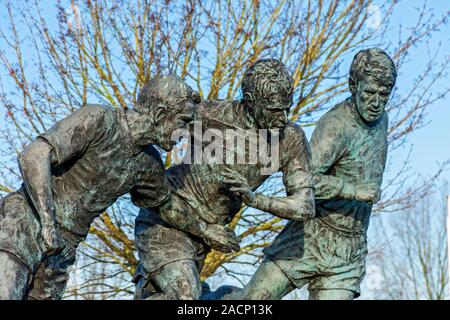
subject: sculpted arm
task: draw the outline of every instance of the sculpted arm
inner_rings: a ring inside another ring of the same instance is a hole
[[[211,247],[216,250],[228,253],[234,251],[238,252],[240,248],[239,243],[240,241],[233,231],[224,226],[217,224],[210,224],[201,219],[199,215],[195,214],[190,214],[190,211],[184,210],[184,206],[179,199],[178,201],[168,201],[159,210],[161,218],[172,226],[202,239]]]
[[[191,210],[187,209],[188,204],[183,200],[172,194],[171,186],[165,174],[162,162],[158,172],[147,176],[130,191],[132,202],[143,210],[146,208],[158,208],[159,217],[173,227],[202,239],[214,249],[225,252],[239,251],[239,239],[233,232],[224,226],[216,224],[210,224],[205,221],[197,214],[193,214]]]
[[[296,220],[302,221],[313,216],[315,211],[313,188],[304,188],[306,189],[300,190],[296,193],[286,197],[270,197],[260,194],[256,194],[253,200],[249,200],[246,204],[260,210],[268,212],[283,219]]]
[[[48,252],[57,251],[61,248],[61,243],[57,235],[55,223],[55,214],[53,200],[51,172],[52,148],[46,141],[39,139],[35,139],[18,157],[19,167],[23,177],[26,189],[36,209],[40,219],[42,227],[42,234]]]
[[[55,213],[52,183],[52,167],[61,165],[68,161],[76,159],[82,155],[95,138],[99,136],[99,131],[102,127],[103,113],[100,108],[87,106],[76,111],[67,117],[58,122],[48,131],[40,135],[28,146],[23,151],[18,157],[19,166],[21,171],[26,189],[35,207],[40,219],[45,250],[49,254],[54,254],[61,250],[63,246],[56,229],[55,220]]]
[[[196,214],[191,214],[186,210],[184,208],[180,200],[176,201],[169,201],[162,206],[159,211],[161,218],[172,226],[178,229],[203,239],[212,247],[217,250],[225,252],[238,251],[239,249],[239,240],[232,231],[221,225],[213,224],[209,224]]]
[[[285,187],[287,196],[285,197],[274,197],[253,193],[245,178],[241,176],[236,172],[228,170],[226,182],[233,186],[230,190],[240,193],[245,203],[250,206],[270,213],[284,219],[297,220],[301,221],[314,216],[315,210],[314,191],[314,187],[311,174],[311,152],[307,141],[302,130],[296,127],[295,129],[289,128],[289,136],[281,141],[281,160],[283,176],[283,183]]]
[[[333,174],[334,167],[346,151],[347,145],[346,137],[343,132],[342,124],[325,117],[325,121],[319,121],[312,135],[311,141],[313,176],[315,187],[315,195],[316,199],[327,199],[336,198],[348,200],[355,200],[371,202],[375,202],[378,200],[380,191],[378,185],[357,185]]]

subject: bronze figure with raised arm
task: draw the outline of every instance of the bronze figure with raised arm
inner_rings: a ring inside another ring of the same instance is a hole
[[[169,168],[167,172],[173,191],[170,200],[160,207],[141,211],[136,220],[135,238],[140,260],[135,278],[137,299],[198,299],[201,294],[200,272],[208,252],[213,248],[227,252],[239,249],[238,242],[231,231],[227,234],[225,227],[239,211],[243,202],[247,202],[255,207],[287,219],[302,221],[314,213],[313,183],[310,168],[310,151],[303,130],[288,119],[293,93],[293,80],[283,64],[274,58],[256,61],[245,73],[241,86],[243,96],[241,100],[232,101],[214,100],[201,102],[197,108],[197,119],[203,127],[197,136],[194,128],[194,146],[200,135],[205,138],[203,142],[211,142],[211,137],[215,136],[215,160],[196,163],[195,159],[198,154],[193,150],[194,160],[192,164],[182,163]],[[271,197],[252,193],[274,172],[282,172],[284,185],[287,193],[287,197]],[[216,144],[231,131],[241,138],[246,134],[250,135],[259,131],[269,133],[256,143],[246,143],[235,149],[235,143]],[[279,157],[274,156],[269,163],[258,156],[264,144],[271,145],[271,151],[279,151]],[[246,155],[256,161],[238,161],[239,155]],[[226,157],[238,149],[237,157],[230,159]],[[201,149],[207,153],[211,145],[205,143]],[[210,158],[204,155],[201,159]],[[253,149],[257,145],[260,150]]]
[[[172,132],[183,127],[193,119],[195,106],[199,96],[179,78],[173,75],[154,77],[142,88],[135,108],[126,110],[95,105],[84,106],[55,124],[50,130],[39,135],[18,157],[24,185],[18,190],[0,199],[0,299],[61,299],[68,277],[68,269],[75,261],[75,255],[78,244],[86,238],[92,221],[116,201],[118,197],[130,192],[133,203],[142,207],[153,207],[164,203],[170,196],[171,190],[160,155],[153,145],[169,150],[173,147]]]
[[[388,117],[385,107],[396,82],[396,67],[390,57],[381,49],[373,48],[358,52],[354,58],[350,70],[349,85],[351,96],[332,108],[319,120],[311,138],[312,168],[315,183],[316,213],[314,218],[304,221],[290,221],[270,246],[264,249],[265,258],[250,281],[241,292],[236,291],[226,297],[233,299],[280,299],[293,290],[307,284],[311,299],[352,299],[359,296],[361,282],[364,278],[367,249],[366,236],[373,204],[379,200],[387,153]]]

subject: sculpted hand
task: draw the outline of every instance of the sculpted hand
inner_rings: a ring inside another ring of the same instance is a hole
[[[356,186],[356,188],[355,199],[360,201],[369,202],[373,204],[379,201],[381,196],[381,190],[377,184],[363,184],[365,185],[360,185]]]
[[[229,190],[236,193],[243,199],[244,203],[251,206],[255,199],[255,194],[252,189],[249,185],[247,179],[238,173],[227,168],[223,174],[225,178],[224,182],[231,186]]]
[[[231,253],[233,251],[237,252],[240,248],[239,242],[240,242],[239,238],[235,234],[235,233],[226,227],[221,225],[215,224],[211,224],[207,226],[207,227],[204,233],[204,240],[209,246],[215,250],[227,253]]]
[[[56,255],[60,253],[64,248],[65,247],[64,243],[61,238],[54,225],[43,225],[42,229],[43,247],[44,253],[48,255]]]

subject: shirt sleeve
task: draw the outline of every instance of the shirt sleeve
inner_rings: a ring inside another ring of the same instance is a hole
[[[38,139],[44,140],[51,145],[53,153],[52,156],[52,164],[60,164],[79,156],[85,153],[88,147],[101,137],[104,129],[104,117],[105,109],[100,106],[85,106],[74,112],[65,118],[56,123],[53,127],[46,132],[38,136]]]
[[[286,194],[289,196],[295,194],[301,189],[314,187],[311,171],[311,153],[309,145],[303,130],[299,126],[290,125],[285,130],[285,135],[282,139],[281,144],[281,156],[282,162],[283,182],[286,189]]]
[[[317,199],[330,199],[335,197],[342,196],[345,188],[345,183],[343,179],[335,176],[332,169],[335,164],[346,150],[346,140],[343,129],[338,120],[329,115],[325,115],[317,124],[312,136],[311,141],[313,175],[315,184],[315,195]]]
[[[137,206],[143,208],[147,208],[156,207],[167,201],[172,191],[164,166],[159,153],[153,146],[146,149],[145,153],[147,157],[146,161],[149,165],[148,170],[144,170],[140,175],[137,181],[130,192],[132,202]]]

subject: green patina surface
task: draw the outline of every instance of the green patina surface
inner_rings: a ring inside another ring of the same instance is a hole
[[[61,299],[68,277],[68,268],[74,263],[76,250],[80,242],[84,240],[93,221],[122,195],[130,192],[132,201],[137,205],[143,207],[157,206],[167,200],[171,191],[159,153],[151,144],[155,144],[167,150],[172,149],[171,133],[193,119],[195,96],[191,88],[175,75],[153,78],[140,92],[137,108],[128,110],[115,109],[97,105],[87,105],[57,123],[53,128],[37,137],[19,156],[19,163],[24,182],[22,188],[0,199],[0,281],[2,289],[0,298],[9,299],[27,298],[28,287],[35,287],[28,297]],[[14,265],[18,271],[14,273],[5,266]]]
[[[307,284],[312,299],[350,299],[359,295],[361,282],[365,274],[365,260],[367,252],[366,235],[373,204],[379,200],[381,184],[386,161],[387,150],[388,118],[385,107],[395,83],[396,73],[395,65],[384,51],[374,48],[359,52],[355,57],[351,66],[349,86],[352,96],[334,107],[320,119],[311,138],[312,168],[315,184],[316,212],[315,217],[306,221],[290,221],[270,247],[265,249],[266,259],[243,291],[234,294],[233,298],[254,299],[280,299],[295,288],[300,288]]]

